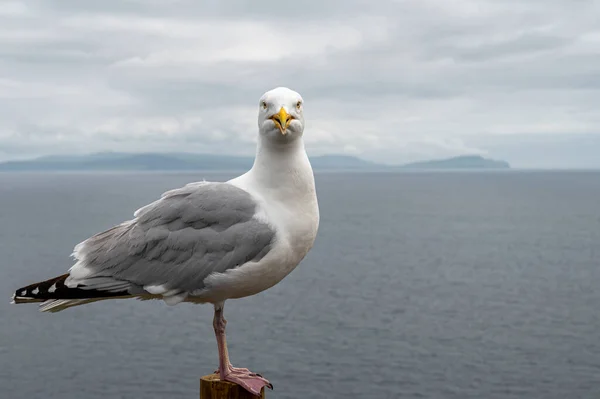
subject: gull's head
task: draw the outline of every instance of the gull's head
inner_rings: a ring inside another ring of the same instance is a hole
[[[303,113],[304,103],[302,98],[299,93],[284,87],[278,87],[263,94],[259,101],[259,108],[258,121],[259,131],[262,136],[273,141],[283,143],[292,141],[302,136],[304,128],[304,118]]]

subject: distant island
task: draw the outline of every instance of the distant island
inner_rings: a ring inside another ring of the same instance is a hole
[[[505,161],[486,159],[477,155],[468,155],[466,156],[460,156],[447,159],[426,161],[410,163],[402,166],[402,168],[409,169],[487,169],[509,169],[510,167],[509,163]]]
[[[0,171],[176,171],[199,170],[247,170],[253,165],[253,157],[206,154],[178,153],[125,153],[107,152],[84,155],[56,156],[47,156],[30,160],[12,161],[0,163]],[[364,160],[354,156],[342,155],[311,156],[311,163],[314,170],[345,171],[387,171],[416,169],[439,170],[468,169],[509,169],[510,165],[504,161],[490,160],[477,155],[460,156],[446,159],[417,162],[401,165],[389,165],[376,163]]]

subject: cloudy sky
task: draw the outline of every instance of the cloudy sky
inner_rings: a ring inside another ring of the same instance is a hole
[[[463,0],[333,1],[313,0],[292,2],[252,1],[117,0],[89,1],[78,0],[10,2],[0,1],[0,160],[24,158],[41,155],[106,151],[176,151],[254,154],[258,100],[263,91],[282,85],[299,91],[304,96],[307,121],[305,136],[309,154],[345,153],[390,163],[474,153],[507,160],[519,167],[600,167],[600,0]]]

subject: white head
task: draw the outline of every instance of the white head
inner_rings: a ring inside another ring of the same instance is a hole
[[[299,93],[284,87],[279,87],[269,91],[262,95],[259,102],[258,125],[260,135],[269,140],[278,143],[284,143],[293,141],[302,136],[304,128],[304,118],[303,113],[304,103],[302,98]]]

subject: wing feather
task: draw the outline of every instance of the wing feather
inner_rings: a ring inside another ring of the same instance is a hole
[[[89,238],[75,247],[74,254],[77,262],[71,269],[65,285],[72,286],[84,285],[95,290],[121,290],[127,285],[130,292],[139,292],[145,287],[162,287],[165,293],[176,295],[202,289],[206,278],[212,273],[225,271],[251,261],[257,261],[268,253],[275,237],[274,228],[254,217],[258,209],[258,204],[249,193],[228,183],[215,183],[201,182],[189,184],[179,189],[168,191],[158,200],[136,211],[135,218]]]

